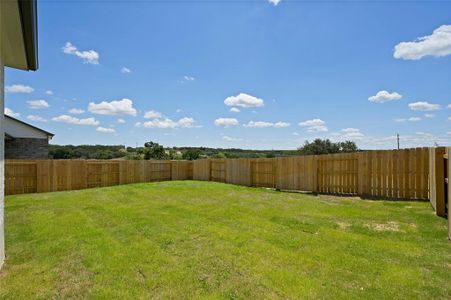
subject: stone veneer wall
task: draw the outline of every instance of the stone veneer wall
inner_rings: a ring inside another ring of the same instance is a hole
[[[48,159],[48,152],[49,154],[48,145],[48,139],[30,138],[14,138],[5,140],[5,159]]]

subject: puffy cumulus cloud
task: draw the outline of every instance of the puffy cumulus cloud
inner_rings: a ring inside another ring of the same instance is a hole
[[[185,75],[184,78],[185,81],[194,81],[195,79],[193,76]]]
[[[38,115],[28,115],[27,118],[29,120],[39,122],[46,122],[48,121],[44,118]]]
[[[133,105],[133,101],[129,99],[125,98],[121,100],[114,100],[110,102],[104,101],[97,103],[90,102],[88,106],[88,111],[95,114],[106,115],[127,115],[136,116],[137,112]]]
[[[326,122],[320,119],[313,119],[302,122],[301,121],[298,125],[302,127],[306,127],[309,132],[327,132],[328,130],[328,128],[326,126]]]
[[[79,51],[72,43],[68,42],[62,48],[63,52],[67,54],[76,56],[83,60],[83,63],[92,64],[99,64],[99,53],[93,50],[83,51]]]
[[[69,113],[72,114],[83,114],[85,111],[82,109],[77,108],[73,108],[69,110]]]
[[[89,118],[81,119],[67,115],[61,115],[53,118],[52,117],[52,121],[65,123],[70,124],[79,125],[96,126],[100,124],[101,123],[94,118]]]
[[[395,118],[394,121],[400,123],[409,121],[410,122],[417,122],[422,120],[422,118],[420,117],[411,117],[407,118]]]
[[[130,74],[131,73],[131,69],[130,69],[126,67],[122,67],[121,69],[121,73],[126,74]]]
[[[422,118],[420,117],[410,117],[408,120],[408,121],[413,122],[417,122],[422,120]]]
[[[264,100],[244,93],[241,93],[236,96],[231,96],[227,98],[224,100],[224,104],[228,106],[251,107],[259,107],[264,105]]]
[[[223,136],[222,138],[223,140],[231,142],[241,141],[244,139],[238,138],[236,138],[227,136]]]
[[[433,114],[427,113],[423,116],[426,118],[433,118],[436,116]]]
[[[368,98],[369,101],[372,102],[377,103],[381,103],[398,100],[402,98],[402,95],[396,92],[393,92],[391,93],[385,90],[380,90],[382,91],[377,92],[377,94]]]
[[[112,128],[98,127],[97,126],[96,131],[103,133],[114,133],[116,132],[115,129]]]
[[[283,0],[267,0],[268,2],[274,6],[276,6]]]
[[[241,110],[235,107],[232,107],[230,110],[230,112],[237,113],[241,112],[239,111]]]
[[[50,106],[47,101],[43,100],[29,100],[31,101],[27,101],[28,105],[29,108],[34,109],[42,109],[50,107]]]
[[[31,93],[35,90],[30,86],[18,84],[14,84],[16,85],[6,86],[5,88],[5,92],[10,93]]]
[[[342,137],[352,139],[361,138],[365,135],[364,134],[360,132],[360,129],[354,128],[346,128],[341,130],[341,135]]]
[[[274,127],[277,128],[285,128],[290,126],[290,123],[284,122],[279,121],[279,122],[274,123]]]
[[[236,126],[240,123],[239,122],[237,119],[233,118],[219,118],[214,121],[214,124],[217,126],[227,127]]]
[[[201,127],[197,125],[196,126],[196,122],[193,118],[187,117],[185,117],[178,120],[179,121],[174,121],[168,118],[160,119],[154,119],[142,123],[138,122],[134,125],[137,127],[152,128],[167,129],[182,128],[186,128]]]
[[[408,105],[411,110],[422,111],[432,111],[441,109],[439,104],[435,104],[429,103],[426,101],[420,101],[416,102],[408,104]]]
[[[47,90],[45,93],[48,95],[53,95],[53,91],[51,90]]]
[[[245,127],[254,128],[265,128],[269,127],[280,128],[285,128],[290,126],[290,124],[285,122],[281,122],[281,121],[275,123],[271,122],[259,121],[251,121],[247,124],[242,125]]]
[[[396,45],[394,51],[394,56],[396,59],[413,60],[418,60],[426,56],[443,57],[451,54],[451,25],[443,25],[434,30],[432,34],[427,36],[421,37],[411,42],[402,42]]]
[[[20,113],[15,112],[11,109],[7,107],[5,107],[4,113],[9,116],[16,118],[20,116]]]
[[[123,119],[121,118],[118,118],[117,121],[117,123],[123,124],[127,122]]]
[[[178,126],[183,128],[200,127],[195,125],[195,120],[193,118],[189,117],[186,117],[182,118],[177,122]]]
[[[163,116],[162,113],[152,110],[150,111],[145,112],[144,117],[144,118],[149,119],[161,118]]]
[[[244,127],[257,128],[263,128],[272,127],[274,124],[270,122],[260,121],[251,121],[247,124],[243,124]]]

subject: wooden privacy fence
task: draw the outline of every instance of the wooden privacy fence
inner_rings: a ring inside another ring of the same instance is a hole
[[[16,160],[6,160],[5,167],[5,195],[25,193],[45,192],[71,190],[109,186],[132,183],[173,180],[178,180],[193,179],[192,163],[187,161],[108,161],[86,160],[38,160],[34,161]]]
[[[358,195],[383,199],[405,199],[430,200],[442,197],[440,186],[444,179],[436,178],[436,158],[444,153],[444,148],[417,148],[398,150],[369,151],[341,154],[253,159],[208,159],[192,161],[108,161],[86,160],[52,160],[32,161],[6,160],[5,188],[6,194],[58,191],[108,186],[131,183],[170,180],[181,180],[190,179],[231,183],[241,185],[274,188],[285,190],[295,190],[334,194]],[[439,211],[444,204],[434,200],[433,206]]]
[[[358,195],[383,199],[406,199],[429,200],[429,167],[430,153],[428,148],[416,148],[414,149],[375,151],[326,155],[319,155],[257,159],[244,159],[198,160],[193,162],[193,178],[199,180],[207,180],[231,183],[250,186],[274,188],[285,190],[295,190],[334,194]]]

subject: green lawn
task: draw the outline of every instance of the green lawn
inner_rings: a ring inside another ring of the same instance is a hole
[[[4,269],[0,273],[0,298],[20,299],[45,298],[189,298],[335,298],[383,299],[390,298],[451,299],[451,243],[447,239],[446,220],[435,217],[429,203],[421,202],[399,202],[362,200],[355,198],[303,195],[214,183],[190,181],[176,182],[138,184],[67,192],[10,196],[6,197],[6,227],[7,259]]]

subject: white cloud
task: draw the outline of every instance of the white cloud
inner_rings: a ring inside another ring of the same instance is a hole
[[[436,116],[433,114],[427,113],[423,116],[426,118],[433,118]]]
[[[233,142],[237,141],[241,141],[244,139],[239,138],[235,138],[227,136],[223,136],[222,139],[226,141]]]
[[[374,96],[369,97],[368,100],[371,102],[377,103],[381,103],[398,100],[402,98],[402,97],[403,96],[396,92],[389,93],[389,92],[385,90],[381,90]]]
[[[275,6],[276,6],[283,0],[268,0],[269,3]]]
[[[411,117],[407,120],[411,122],[417,122],[422,120],[422,118],[418,117]]]
[[[36,115],[28,115],[27,118],[28,120],[40,122],[47,122],[47,120],[40,116]]]
[[[241,110],[235,107],[232,107],[230,110],[230,112],[237,113],[241,112],[239,111]]]
[[[448,116],[448,121],[451,121],[451,115],[449,118]]]
[[[408,105],[411,110],[422,111],[432,111],[441,109],[439,104],[435,104],[429,103],[425,101],[420,101],[416,102],[408,104]]]
[[[45,93],[48,95],[53,95],[53,91],[51,90],[47,90]]]
[[[60,115],[60,116],[52,118],[53,121],[77,125],[83,125],[96,126],[100,124],[100,122],[96,120],[94,119],[96,118],[89,118],[81,119],[67,115]]]
[[[301,135],[297,132],[293,132],[292,135],[297,136]]]
[[[162,117],[162,113],[152,110],[151,111],[145,112],[144,117],[144,118],[149,119],[153,119],[160,118]]]
[[[112,128],[98,127],[97,126],[96,131],[104,133],[114,133],[116,132],[115,129]]]
[[[7,107],[5,107],[4,113],[9,116],[16,118],[20,116],[20,113],[15,112],[9,108]]]
[[[85,111],[82,109],[77,108],[73,108],[69,110],[69,113],[72,114],[83,114]]]
[[[29,100],[31,101],[27,101],[28,105],[29,108],[34,109],[41,109],[50,107],[50,106],[47,101],[43,100]]]
[[[451,108],[451,104],[450,103],[447,107],[447,108]]]
[[[82,59],[84,63],[91,64],[99,64],[99,53],[93,50],[85,51],[80,51],[73,45],[69,42],[67,42],[64,47],[62,47],[63,52],[67,54],[74,55]]]
[[[196,79],[192,76],[185,75],[184,78],[185,81],[193,81]]]
[[[277,128],[285,128],[290,126],[290,123],[284,122],[279,121],[279,122],[274,123],[274,127]]]
[[[195,127],[194,122],[195,124],[195,120],[193,118],[187,117],[183,117],[185,118],[182,118],[177,122],[179,127],[186,128],[188,128]]]
[[[14,84],[16,85],[6,86],[5,88],[5,92],[12,93],[31,93],[35,90],[32,87],[24,85],[18,84]]]
[[[227,128],[228,127],[235,126],[239,124],[239,122],[237,119],[233,118],[219,118],[215,120],[214,123],[217,126],[222,126]]]
[[[451,25],[442,25],[433,31],[432,35],[421,37],[412,42],[402,42],[395,46],[394,56],[396,59],[413,60],[417,60],[422,58],[426,56],[443,57],[451,54]]]
[[[131,73],[131,69],[130,69],[126,67],[122,67],[121,69],[121,73],[126,74],[127,74]]]
[[[404,118],[395,118],[394,121],[397,122],[405,122],[408,120]]]
[[[168,118],[164,119],[156,119],[149,121],[143,123],[142,126],[146,128],[157,128],[166,129],[173,128],[177,127],[177,123],[172,120]]]
[[[323,120],[319,119],[312,119],[302,122],[301,121],[298,125],[302,127],[306,127],[309,132],[327,132],[328,130],[328,128],[324,125],[326,124]]]
[[[344,128],[338,133],[331,134],[337,138],[337,140],[360,140],[364,138],[366,136],[357,128]]]
[[[250,107],[259,107],[264,105],[264,100],[244,93],[241,93],[236,96],[232,96],[225,99],[224,101],[225,105],[229,106]]]
[[[244,127],[255,128],[266,128],[270,127],[279,128],[285,128],[290,126],[290,124],[285,122],[282,122],[280,121],[276,123],[261,121],[251,121],[247,124],[243,124]]]
[[[179,121],[174,121],[168,118],[162,119],[154,119],[142,123],[138,122],[134,125],[137,127],[153,128],[166,129],[182,128],[186,128],[201,127],[196,125],[195,124],[195,120],[189,117],[185,117],[178,120]]]
[[[123,124],[127,122],[123,119],[121,118],[119,118],[118,120],[117,118],[117,123]]]
[[[129,115],[136,116],[137,112],[135,108],[133,108],[133,104],[132,100],[124,98],[125,99],[110,101],[112,102],[103,101],[97,104],[92,102],[88,104],[88,111],[95,114],[106,115]]]
[[[179,108],[175,111],[178,113],[182,112],[182,109]]]
[[[251,121],[247,124],[243,124],[244,127],[257,128],[264,128],[271,127],[275,124],[274,123],[262,121],[258,121],[254,122],[255,121]]]

